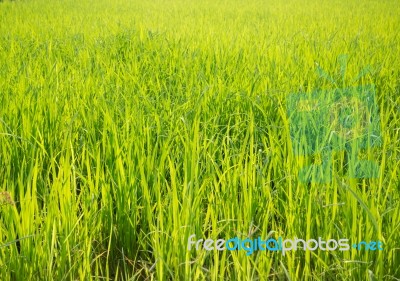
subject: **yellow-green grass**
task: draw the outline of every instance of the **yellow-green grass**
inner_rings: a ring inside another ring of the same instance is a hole
[[[207,1],[127,1],[55,1],[29,0],[0,3],[0,192],[0,280],[395,280],[400,277],[400,208],[399,204],[400,118],[400,7],[396,1],[349,0]],[[342,53],[349,57],[344,84],[348,86],[375,84],[383,146],[367,150],[365,154],[380,165],[379,179],[350,179],[344,175],[346,159],[344,151],[333,154],[334,177],[331,184],[304,184],[299,181],[298,171],[308,160],[292,154],[286,100],[287,94],[335,87],[316,72],[317,65],[334,77],[339,70],[338,56]],[[294,251],[285,253],[259,251],[249,256],[243,251],[187,251],[187,240],[192,233],[198,238],[265,237],[330,238],[384,242],[384,251]],[[356,82],[352,80],[368,65],[371,70]]]

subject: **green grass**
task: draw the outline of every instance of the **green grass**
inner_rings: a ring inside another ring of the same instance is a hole
[[[55,1],[29,0],[0,3],[0,192],[0,233],[0,280],[399,280],[400,276],[400,178],[400,7],[396,1],[317,1],[305,0],[273,1],[187,1],[181,0],[157,1]],[[375,84],[383,146],[365,150],[365,157],[376,160],[380,167],[378,179],[350,179],[345,176],[346,154],[340,151],[334,153],[332,162],[334,178],[331,184],[302,184],[298,177],[299,168],[312,160],[298,157],[292,153],[285,97],[291,93],[334,88],[332,84],[318,75],[317,64],[335,78],[341,67],[337,57],[346,53],[349,59],[344,84],[351,86]],[[257,252],[248,257],[244,251],[187,251],[187,239],[193,233],[197,238],[266,237],[270,236],[384,241],[384,251],[294,251],[285,253]],[[354,83],[354,78],[367,66],[372,70]]]

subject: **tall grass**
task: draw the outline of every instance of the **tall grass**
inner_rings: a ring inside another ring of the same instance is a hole
[[[0,280],[395,280],[400,277],[400,208],[399,204],[400,122],[400,8],[395,1],[324,1],[296,0],[269,2],[259,1],[126,1],[51,1],[31,0],[0,3],[0,191]],[[328,184],[302,184],[297,176],[301,167],[312,160],[295,156],[291,146],[286,101],[287,94],[334,87],[316,73],[317,65],[335,77],[340,65],[337,59],[341,53],[349,56],[345,83],[350,86],[375,84],[383,145],[364,152],[381,166],[378,179],[350,179],[345,176],[346,154],[340,150],[332,155],[333,181]],[[384,251],[295,251],[286,253],[256,252],[248,257],[244,251],[187,251],[187,240],[192,233],[199,238],[261,237],[340,238],[384,242]],[[372,70],[356,82],[351,82],[366,65]]]

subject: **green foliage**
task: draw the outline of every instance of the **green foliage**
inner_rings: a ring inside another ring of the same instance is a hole
[[[399,5],[394,1],[326,1],[296,0],[267,2],[227,0],[115,1],[55,1],[34,0],[1,3],[0,8],[0,189],[8,195],[0,201],[0,280],[394,280],[400,277],[400,258],[398,247],[400,236],[399,176],[400,168],[400,78]],[[346,151],[334,151],[331,157],[332,182],[303,184],[298,177],[300,169],[322,159],[298,157],[292,149],[286,104],[287,94],[328,89],[333,85],[318,76],[318,67],[330,73],[337,73],[339,54],[349,54],[344,84],[349,86],[374,85],[379,115],[382,144],[362,152],[360,159],[373,159],[379,166],[378,178],[360,179],[347,177]],[[285,237],[368,240],[384,241],[384,251],[287,252],[285,256],[271,252],[257,252],[248,257],[245,252],[187,251],[187,239],[193,233],[199,238],[264,237],[275,235]],[[355,82],[351,82],[367,65],[372,70]]]

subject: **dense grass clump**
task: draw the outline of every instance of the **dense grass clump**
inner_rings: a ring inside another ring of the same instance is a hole
[[[255,0],[247,1],[126,1],[51,1],[34,0],[30,1],[4,1],[0,8],[0,280],[397,280],[400,276],[400,190],[400,36],[400,7],[396,1],[326,1],[296,0],[268,2]],[[288,94],[360,86],[375,85],[382,145],[364,149],[361,156],[379,163],[378,177],[370,179],[353,179],[346,176],[348,158],[344,150],[332,153],[333,178],[331,183],[302,183],[297,176],[301,167],[319,159],[293,154],[286,103]],[[203,239],[262,237],[349,239],[353,241],[383,241],[384,251],[290,251],[283,256],[280,252],[257,251],[248,257],[244,251],[224,251],[186,250],[190,234]],[[346,72],[341,72],[342,54],[347,56]]]

